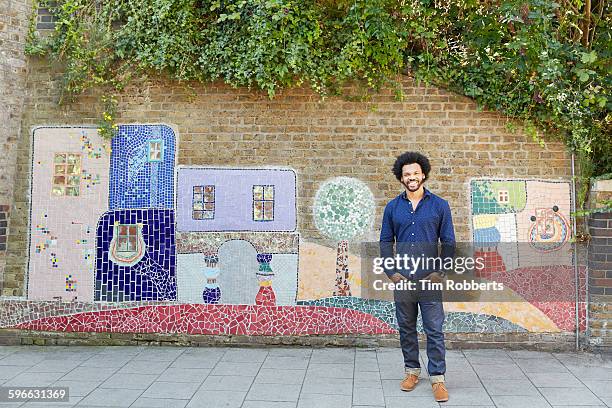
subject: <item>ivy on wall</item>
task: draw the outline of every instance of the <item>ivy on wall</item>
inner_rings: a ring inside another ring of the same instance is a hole
[[[334,0],[221,0],[41,0],[34,7],[48,7],[56,19],[55,32],[42,37],[35,29],[36,17],[34,12],[27,50],[32,55],[46,56],[64,64],[64,100],[70,99],[93,87],[106,89],[103,134],[112,135],[113,112],[116,104],[112,96],[133,79],[150,73],[165,75],[177,80],[222,80],[231,85],[262,89],[273,97],[279,88],[308,84],[321,95],[337,95],[348,81],[358,81],[367,90],[392,86],[401,99],[401,88],[393,80],[403,73],[473,98],[483,107],[494,109],[519,120],[536,140],[540,140],[537,128],[562,138],[570,149],[578,154],[583,177],[612,173],[612,148],[610,111],[612,19],[605,0],[521,0],[444,0]]]

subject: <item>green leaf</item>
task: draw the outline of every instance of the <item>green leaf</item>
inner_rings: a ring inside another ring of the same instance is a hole
[[[582,54],[581,52],[581,62],[587,64],[595,62],[597,59],[597,55],[596,51],[592,51],[588,53],[583,52]]]

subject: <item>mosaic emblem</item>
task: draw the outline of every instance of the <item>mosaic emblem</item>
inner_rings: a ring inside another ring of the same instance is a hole
[[[217,253],[209,253],[204,256],[206,266],[204,270],[204,274],[206,278],[206,283],[202,294],[204,303],[209,304],[218,304],[221,298],[221,290],[217,281],[219,274],[218,262],[219,260]]]
[[[562,247],[569,237],[569,226],[567,221],[558,211],[558,206],[551,208],[539,208],[535,209],[536,215],[531,217],[532,225],[529,232],[529,241],[532,247],[540,251],[545,252],[553,251]]]

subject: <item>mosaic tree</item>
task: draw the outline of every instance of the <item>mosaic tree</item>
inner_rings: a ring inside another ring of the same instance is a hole
[[[336,265],[336,276],[334,296],[351,296],[350,285],[348,281],[349,274],[348,261],[348,241],[353,240],[371,228],[375,211],[374,197],[367,185],[358,179],[346,177],[338,177],[326,181],[322,184],[315,195],[314,214],[315,225],[321,234],[330,239],[338,242]]]

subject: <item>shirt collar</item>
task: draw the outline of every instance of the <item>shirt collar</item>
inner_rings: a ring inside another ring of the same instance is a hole
[[[426,197],[430,197],[432,193],[428,190],[429,189],[424,188],[424,193],[423,200]],[[404,190],[402,194],[402,197],[405,199],[407,199],[407,194],[405,190]]]

